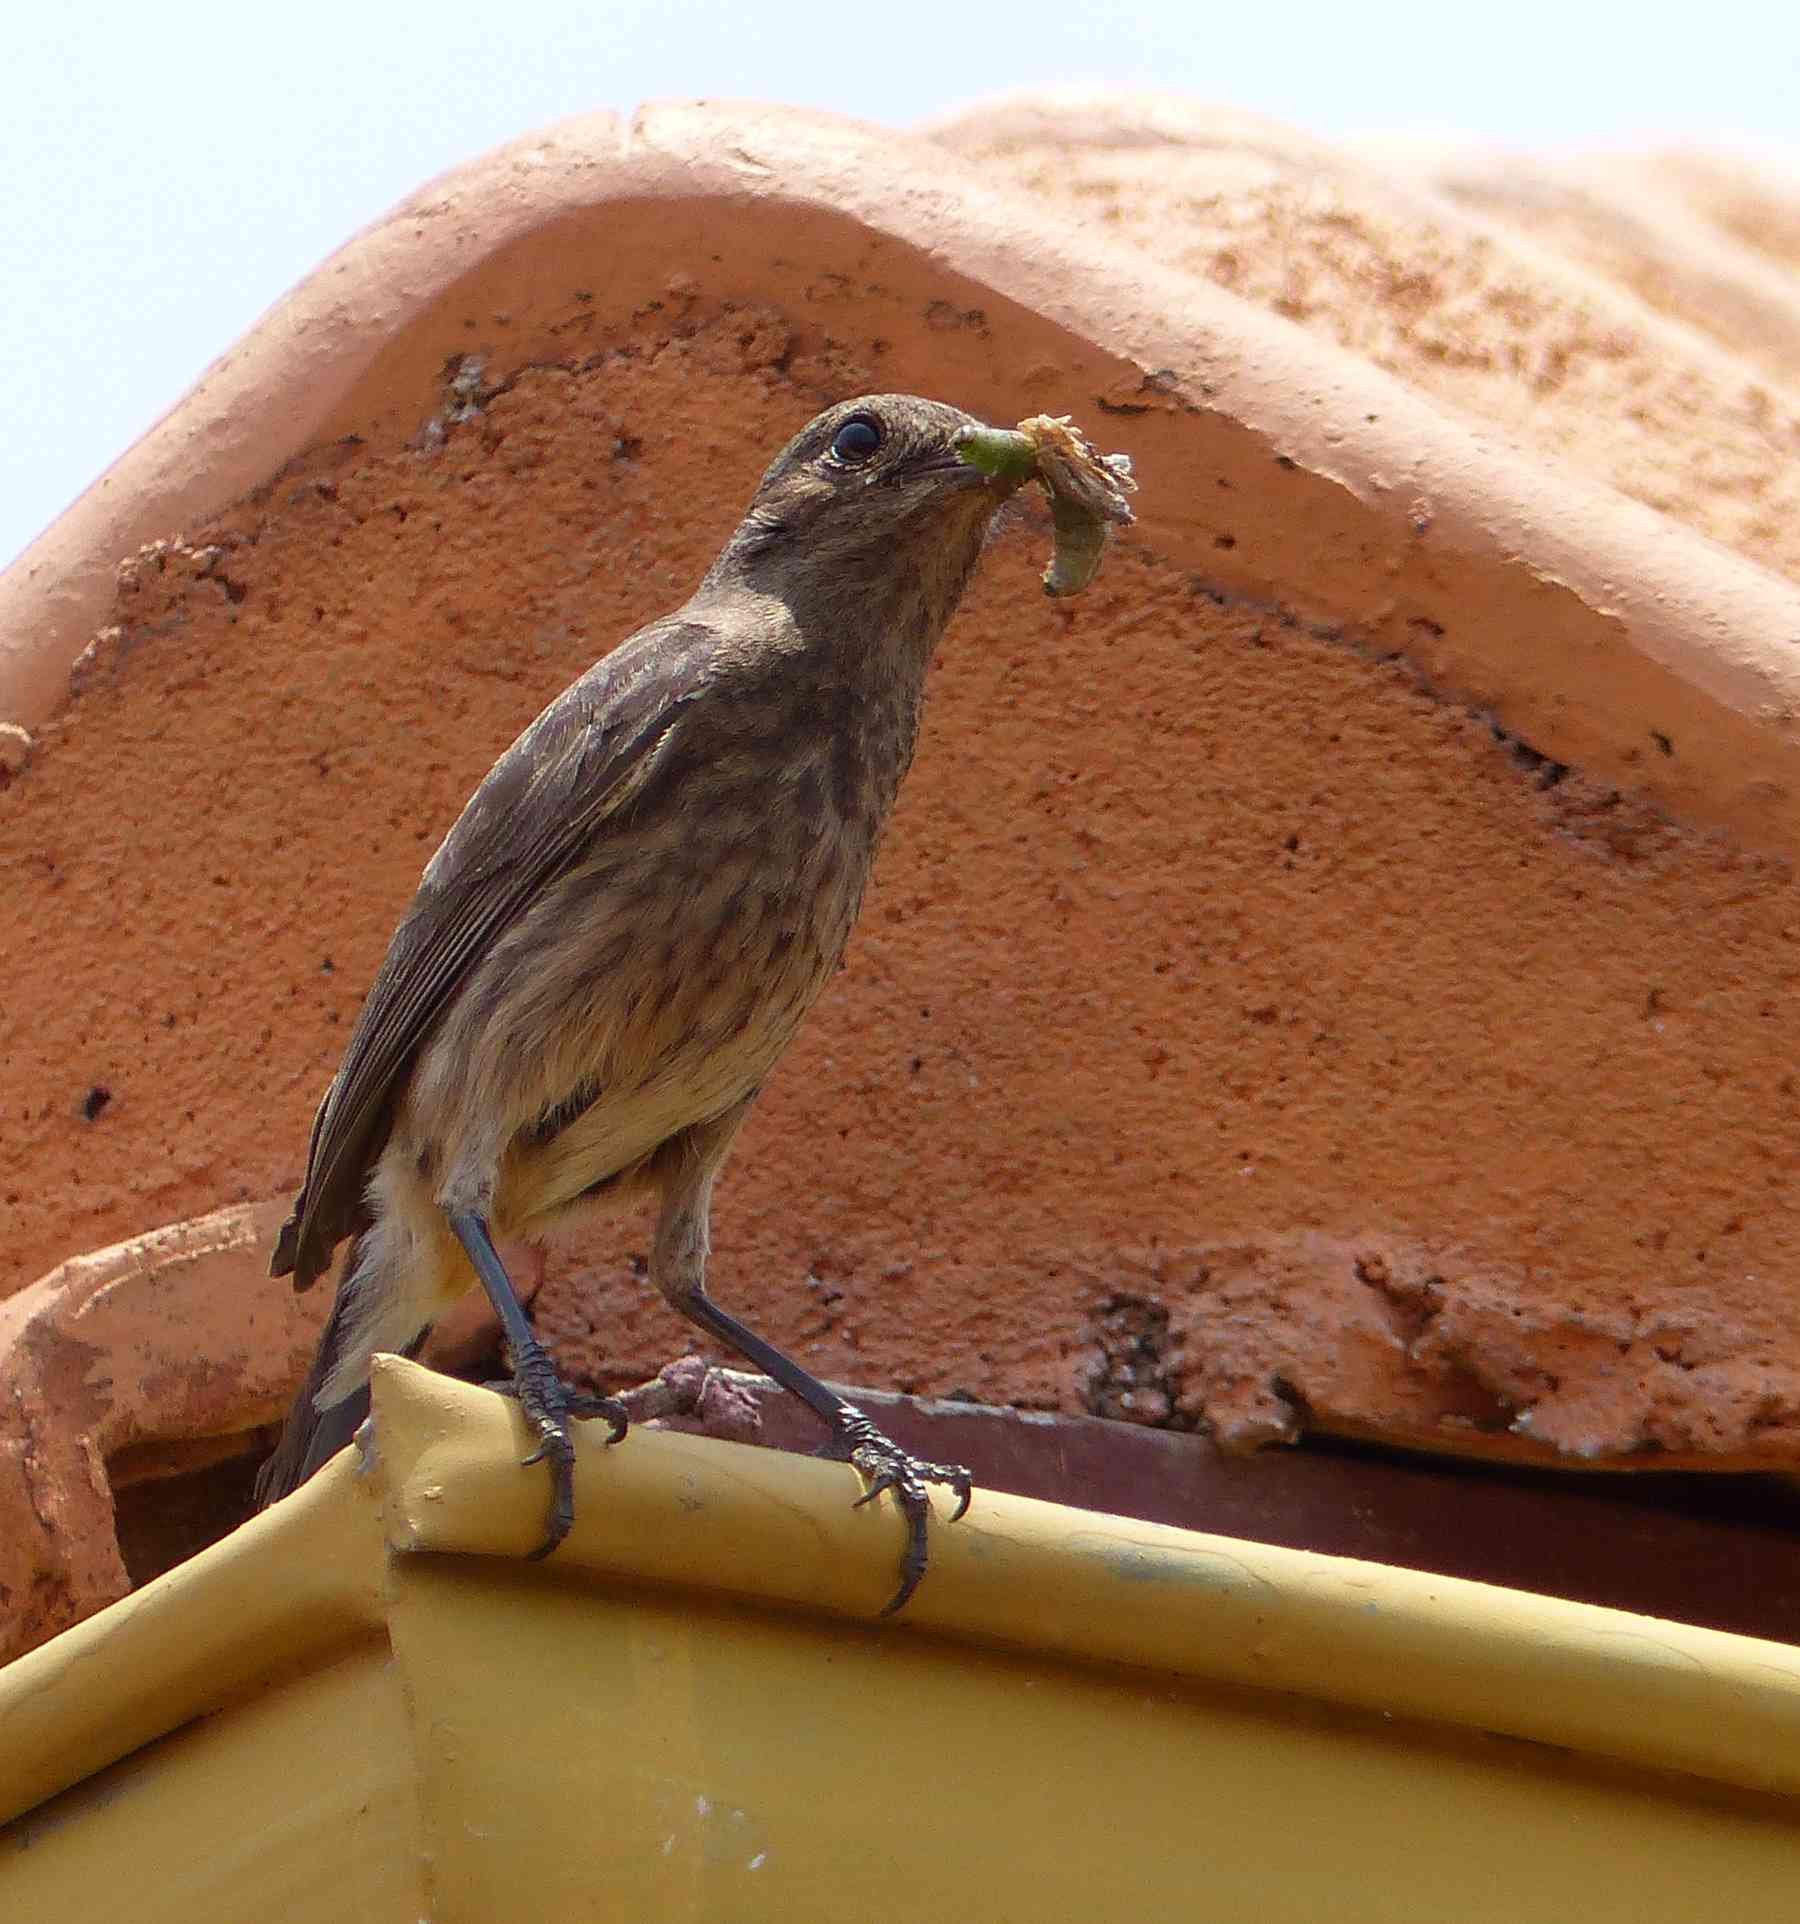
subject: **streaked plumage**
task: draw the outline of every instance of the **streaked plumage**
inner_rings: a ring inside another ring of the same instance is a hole
[[[739,528],[689,603],[621,644],[548,706],[496,763],[438,849],[393,940],[314,1125],[304,1185],[272,1266],[307,1288],[353,1236],[330,1326],[258,1491],[264,1503],[290,1491],[349,1435],[375,1348],[405,1350],[476,1279],[480,1240],[539,1236],[584,1209],[649,1187],[662,1202],[651,1278],[677,1309],[772,1372],[832,1423],[844,1453],[906,1501],[923,1569],[921,1472],[828,1391],[712,1305],[703,1290],[710,1187],[756,1094],[843,953],[882,831],[913,752],[926,666],[1011,484],[986,479],[953,452],[968,415],[913,397],[879,396],[839,405],[810,424],[770,466]],[[521,1395],[558,1479],[551,1542],[567,1527],[568,1398],[515,1311],[511,1332]],[[484,1280],[504,1316],[508,1290],[496,1256]]]

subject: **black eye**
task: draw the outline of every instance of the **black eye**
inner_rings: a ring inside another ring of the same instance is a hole
[[[830,448],[834,459],[848,465],[860,464],[872,457],[882,444],[882,432],[878,423],[868,416],[858,415],[850,418],[839,428]]]

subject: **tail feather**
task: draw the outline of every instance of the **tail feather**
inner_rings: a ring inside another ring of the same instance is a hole
[[[254,1500],[259,1511],[291,1493],[350,1442],[369,1410],[367,1361],[376,1348],[389,1348],[412,1358],[423,1346],[430,1327],[405,1318],[410,1327],[401,1330],[395,1313],[371,1315],[371,1298],[382,1294],[367,1233],[350,1250],[332,1310],[307,1375],[296,1394],[277,1445],[258,1473]],[[336,1390],[335,1399],[321,1408],[320,1395]]]
[[[369,1411],[369,1392],[366,1386],[323,1413],[312,1410],[303,1390],[290,1413],[277,1447],[261,1467],[255,1485],[255,1506],[260,1511],[290,1494],[351,1441]]]
[[[294,1274],[298,1260],[300,1209],[299,1204],[282,1225],[270,1263],[269,1274],[276,1278]]]

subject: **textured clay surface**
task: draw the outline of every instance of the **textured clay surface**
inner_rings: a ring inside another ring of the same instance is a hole
[[[1800,1096],[1779,1049],[1800,1019],[1800,905],[1785,869],[1682,829],[1521,751],[1355,646],[1228,603],[1127,540],[1084,600],[1059,608],[1038,592],[1042,527],[999,541],[940,658],[924,743],[846,971],[775,1078],[719,1196],[715,1291],[830,1377],[1074,1409],[1091,1398],[1111,1306],[1136,1298],[1166,1307],[1171,1413],[1245,1442],[1289,1433],[1299,1417],[1414,1440],[1516,1449],[1509,1425],[1585,1456],[1662,1452],[1777,1463],[1800,1451],[1800,1309],[1779,1282],[1800,1260],[1800,1198],[1786,1144]],[[770,447],[856,372],[781,362],[787,334],[776,315],[738,316],[571,371],[531,371],[423,448],[335,450],[239,512],[123,569],[116,616],[7,811],[5,860],[21,901],[0,966],[33,1023],[7,1049],[9,1258],[21,1283],[63,1253],[216,1203],[282,1194],[297,1182],[311,1109],[422,860],[495,750],[602,645],[682,597],[731,522]],[[648,1375],[684,1334],[642,1283],[643,1224],[555,1257],[538,1315],[565,1357],[606,1382]]]
[[[0,1305],[0,1364],[7,1392],[0,1418],[0,1663],[129,1590],[133,1581],[119,1523],[121,1500],[132,1484],[167,1487],[167,1478],[204,1472],[239,1448],[233,1437],[260,1421],[310,1355],[309,1319],[298,1304],[242,1287],[243,1274],[280,1219],[268,1207],[225,1211],[74,1260]]]
[[[268,1281],[255,1238],[299,1181],[311,1114],[420,867],[495,753],[588,661],[690,592],[777,446],[825,402],[875,387],[931,391],[999,422],[1065,410],[1140,463],[1140,516],[1083,598],[1046,601],[1047,517],[1028,503],[1001,530],[935,668],[923,741],[847,963],[769,1086],[716,1198],[714,1293],[828,1378],[1199,1429],[1236,1448],[1319,1430],[1475,1455],[1605,1468],[1800,1465],[1800,1119],[1795,648],[1792,349],[1770,281],[1783,260],[1779,206],[1698,165],[1654,176],[1691,240],[1656,272],[1600,268],[1617,181],[1559,183],[1561,219],[1520,238],[1546,182],[1434,160],[1429,191],[1356,156],[1284,158],[1268,137],[1120,107],[992,115],[926,143],[770,110],[679,109],[550,135],[433,188],[330,264],[209,383],[1,583],[0,666],[19,695],[0,732],[0,1295],[0,1369],[64,1387],[0,1410],[0,1499],[69,1540],[0,1584],[49,1584],[34,1635],[117,1592],[129,1569],[102,1516],[107,1489],[179,1469],[275,1417],[327,1302]],[[607,1387],[647,1377],[690,1338],[643,1281],[647,1223],[628,1216],[552,1253],[534,1313],[571,1370]],[[236,1204],[229,1237],[163,1261],[129,1238]],[[91,1274],[58,1263],[121,1242],[99,1262],[120,1336],[81,1347]],[[257,485],[230,508],[190,514],[218,450]],[[479,1358],[475,1324],[447,1333],[443,1358]],[[96,530],[158,535],[122,556]]]
[[[1668,236],[1684,210],[1667,191],[1634,221],[1613,202],[1596,211],[1576,180],[1522,191],[1529,174],[1493,177],[1444,162],[1445,193],[1434,193],[1416,166],[1383,164],[1244,117],[1162,102],[1160,112],[978,112],[937,136],[1028,194],[1301,325],[1433,397],[1788,575],[1800,575],[1800,367],[1790,286],[1782,326],[1764,312],[1746,317]],[[1777,365],[1744,366],[1746,332]],[[1779,249],[1764,208],[1757,239]]]

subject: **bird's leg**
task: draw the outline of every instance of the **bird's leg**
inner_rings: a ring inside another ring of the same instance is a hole
[[[916,1459],[885,1435],[866,1415],[712,1301],[704,1290],[711,1188],[749,1103],[716,1122],[686,1132],[663,1167],[663,1203],[651,1264],[652,1279],[673,1307],[710,1335],[728,1345],[814,1411],[832,1430],[824,1453],[851,1464],[867,1484],[857,1508],[891,1489],[907,1523],[908,1535],[897,1591],[880,1614],[889,1616],[905,1606],[926,1572],[928,1557],[929,1483],[942,1483],[957,1493],[951,1522],[965,1514],[972,1497],[972,1475],[965,1467]]]
[[[478,1213],[451,1211],[447,1220],[470,1260],[500,1322],[513,1369],[513,1388],[525,1417],[538,1434],[538,1447],[524,1461],[527,1465],[547,1460],[553,1477],[553,1497],[544,1541],[530,1554],[534,1559],[548,1556],[568,1534],[574,1515],[573,1478],[574,1448],[569,1419],[603,1415],[613,1427],[609,1442],[621,1441],[629,1427],[626,1409],[616,1399],[583,1395],[563,1384],[551,1357],[532,1329],[496,1248],[486,1219]]]
[[[955,1490],[957,1501],[949,1521],[959,1520],[972,1499],[972,1474],[965,1466],[932,1462],[913,1457],[878,1428],[866,1414],[795,1363],[696,1289],[675,1305],[696,1324],[732,1347],[784,1388],[799,1397],[829,1425],[832,1435],[823,1453],[853,1465],[867,1485],[855,1508],[891,1489],[908,1525],[908,1542],[902,1557],[900,1586],[880,1614],[889,1616],[902,1608],[917,1588],[927,1569],[929,1504],[927,1486],[935,1481]]]

